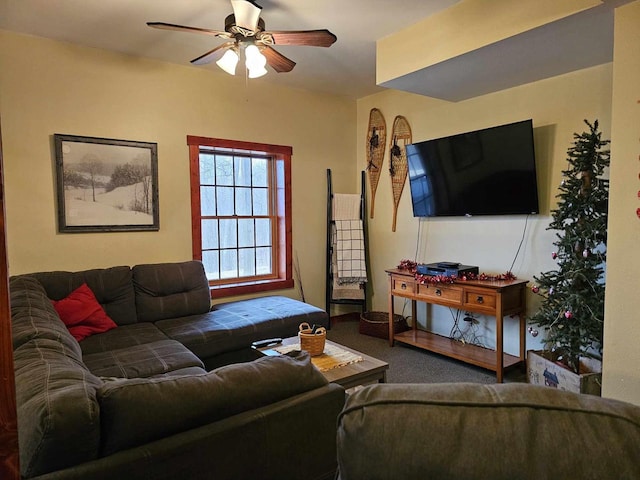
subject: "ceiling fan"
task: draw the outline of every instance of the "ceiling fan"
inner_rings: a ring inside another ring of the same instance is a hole
[[[235,75],[235,69],[242,53],[244,56],[249,78],[257,78],[267,73],[265,67],[266,63],[278,73],[291,71],[296,63],[275,50],[273,46],[284,45],[329,47],[337,40],[336,36],[327,29],[294,31],[266,31],[264,21],[260,16],[262,8],[253,2],[246,0],[231,0],[233,14],[228,15],[225,20],[225,30],[221,31],[173,24],[161,22],[147,22],[148,26],[160,29],[196,33],[218,37],[227,41],[190,61],[193,65],[201,65],[209,63],[224,53],[217,61],[218,66],[231,75]]]

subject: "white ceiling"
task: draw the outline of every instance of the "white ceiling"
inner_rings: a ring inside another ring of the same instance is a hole
[[[188,66],[189,61],[224,41],[210,36],[153,29],[145,24],[150,20],[220,30],[224,30],[224,19],[233,12],[229,0],[0,0],[0,28],[113,51],[156,59]],[[327,28],[337,36],[337,42],[328,48],[316,47],[282,46],[275,48],[298,64],[292,72],[279,74],[271,71],[264,77],[251,81],[270,81],[292,87],[341,94],[355,99],[384,90],[375,85],[375,41],[457,2],[457,0],[402,0],[397,2],[388,0],[256,0],[263,8],[261,17],[265,22],[267,30],[306,30]],[[194,68],[204,68],[220,72],[214,63]]]
[[[214,63],[204,66],[190,66],[190,61],[224,41],[210,36],[153,29],[145,24],[150,20],[224,31],[224,18],[233,12],[229,0],[0,0],[0,29],[9,30],[203,69],[225,76]],[[298,63],[291,73],[273,73],[251,82],[276,82],[280,85],[359,98],[384,90],[376,85],[375,60],[376,40],[396,32],[458,2],[451,0],[256,0],[263,7],[261,18],[266,22],[266,30],[306,30],[327,28],[337,36],[337,42],[328,48],[316,47],[280,46],[275,49]],[[495,45],[389,82],[385,86],[454,101],[613,60],[612,7],[630,0],[604,0],[604,7],[571,20],[548,25],[531,35],[522,35],[514,41]],[[245,82],[243,76],[236,81]]]

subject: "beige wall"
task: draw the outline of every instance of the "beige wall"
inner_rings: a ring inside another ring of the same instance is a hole
[[[277,87],[260,79],[250,81],[205,69],[161,63],[58,42],[0,31],[0,102],[4,156],[9,265],[11,274],[54,269],[73,270],[149,262],[180,261],[192,258],[190,215],[187,134],[293,146],[293,237],[307,302],[324,307],[324,267],[326,196],[326,168],[332,168],[337,188],[348,191],[355,176],[355,138],[356,106],[354,102],[339,97]],[[159,165],[160,232],[57,234],[55,194],[56,190],[52,137],[54,133],[157,142]],[[282,294],[298,297],[296,289]]]
[[[551,255],[555,233],[545,230],[550,220],[549,211],[556,206],[555,196],[562,177],[561,170],[566,167],[566,151],[573,140],[573,133],[587,129],[582,119],[599,119],[606,138],[610,135],[612,65],[607,64],[460,102],[453,103],[395,91],[388,91],[358,100],[358,162],[360,170],[366,166],[365,149],[369,110],[375,106],[383,112],[389,129],[396,115],[404,115],[411,125],[414,142],[530,118],[533,118],[538,175],[541,215],[529,217],[523,246],[512,270],[519,278],[532,280],[535,274],[555,268]],[[480,270],[490,274],[505,273],[511,266],[525,227],[525,216],[424,219],[420,221],[412,216],[409,186],[407,181],[399,206],[396,233],[391,232],[392,214],[392,199],[390,178],[388,173],[389,145],[386,154],[375,202],[375,217],[369,223],[373,309],[387,311],[387,276],[384,269],[393,268],[403,259],[414,259],[420,262],[453,261],[479,266]],[[446,336],[451,328],[451,315],[448,309],[434,306],[434,322],[427,327]],[[507,318],[505,322],[505,349],[512,354],[518,354],[517,321]],[[495,322],[490,318],[482,318],[481,333],[486,346],[495,346]],[[409,316],[411,306],[397,300],[395,310]],[[540,348],[539,338],[527,337],[528,349]],[[530,312],[535,306],[536,297],[529,291],[528,300]],[[419,323],[423,324],[422,312],[418,311]]]
[[[638,277],[640,270],[640,253],[637,248],[640,235],[640,220],[636,215],[636,209],[640,207],[638,175],[640,171],[640,59],[640,0],[616,10],[613,85],[610,211],[608,234],[607,288],[605,303],[605,341],[603,371],[603,395],[640,404],[640,349],[638,345],[640,338],[640,296],[638,292]]]

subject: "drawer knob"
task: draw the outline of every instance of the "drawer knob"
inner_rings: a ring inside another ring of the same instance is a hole
[[[480,296],[477,296],[476,302],[483,305],[484,301],[483,297],[479,295]]]
[[[401,289],[405,290],[406,288],[406,283],[401,283]]]
[[[437,296],[441,296],[442,295],[442,291],[440,289],[436,289],[435,292],[435,293]]]

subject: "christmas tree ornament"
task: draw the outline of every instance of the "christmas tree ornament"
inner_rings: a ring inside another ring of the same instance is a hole
[[[534,285],[531,289],[532,292],[536,294],[539,293],[539,287],[536,285]]]
[[[564,312],[564,314],[565,318],[570,319],[573,317],[573,313],[570,311],[568,310]]]
[[[551,257],[552,255],[552,259],[555,259],[553,260],[557,259],[558,255],[557,252],[552,252]]]
[[[584,258],[588,258],[590,254],[590,250],[587,248],[585,248],[582,253],[582,255]]]
[[[531,335],[534,337],[537,337],[539,333],[537,329],[536,331],[535,329],[531,331]]]
[[[554,292],[554,287],[550,287],[548,291],[549,295],[552,295]]]

